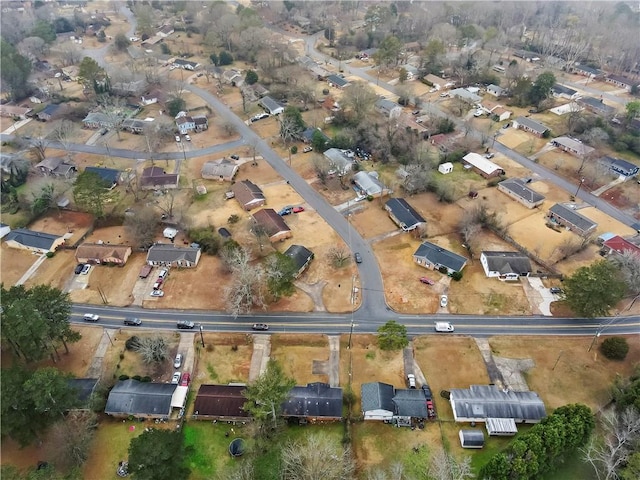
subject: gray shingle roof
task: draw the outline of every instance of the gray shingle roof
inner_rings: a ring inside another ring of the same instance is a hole
[[[381,183],[379,179],[374,176],[377,172],[370,172],[360,171],[353,175],[354,182],[368,195],[379,195],[384,191],[386,187]]]
[[[342,87],[347,86],[349,82],[345,79],[339,76],[334,74],[335,75],[329,75],[327,78],[328,82],[332,83],[338,87]]]
[[[560,94],[564,94],[570,96],[574,96],[577,92],[577,91],[569,87],[559,84],[555,84],[551,89],[553,93],[560,95]]]
[[[518,252],[483,251],[482,254],[486,258],[489,271],[496,271],[502,274],[515,273],[520,275],[531,272],[531,263],[528,257]]]
[[[395,394],[392,400],[396,407],[396,414],[399,416],[404,416],[416,418],[427,418],[426,398],[422,390],[423,389],[396,389]]]
[[[426,241],[421,244],[413,255],[415,257],[421,257],[426,259],[431,263],[437,265],[442,265],[454,271],[461,271],[468,259],[448,250]]]
[[[320,382],[315,383],[310,383],[306,386],[297,386],[293,387],[289,394],[287,399],[282,405],[283,415],[293,417],[321,417],[342,418],[342,388],[332,387],[328,384]]]
[[[362,411],[365,412],[375,410],[386,410],[391,412],[395,412],[395,406],[393,402],[394,390],[393,386],[385,383],[377,382],[367,383],[361,385],[361,399]]]
[[[173,244],[160,244],[160,243],[152,246],[149,250],[147,256],[147,262],[172,263],[182,261],[187,261],[191,263],[197,263],[199,248],[185,247],[179,247]]]
[[[204,164],[201,170],[201,176],[205,178],[233,178],[235,175],[239,167],[233,162],[227,159],[220,159],[213,161],[209,161]]]
[[[283,254],[290,257],[293,261],[297,271],[301,269],[306,265],[308,261],[314,257],[314,253],[305,247],[300,245],[291,245]]]
[[[401,224],[401,228],[409,229],[418,224],[427,222],[404,198],[391,198],[385,203],[385,207]]]
[[[535,392],[527,391],[517,392],[500,390],[496,385],[473,385],[468,389],[450,389],[450,399],[454,412],[455,418],[472,418],[485,419],[490,417],[495,418],[503,418],[524,419],[530,421],[538,421],[547,416],[544,404]]]
[[[606,114],[611,114],[615,112],[615,108],[605,104],[599,99],[592,97],[581,97],[577,102],[582,105],[587,106],[593,109]]]
[[[556,204],[550,208],[549,212],[559,217],[567,222],[583,231],[587,231],[597,226],[597,223],[583,216],[572,209],[562,204]]]
[[[272,114],[278,110],[283,108],[283,105],[282,105],[278,102],[272,98],[268,96],[264,96],[258,103],[262,106]]]
[[[549,129],[548,127],[541,123],[526,117],[519,117],[515,120],[518,124],[526,126],[529,129],[541,135]]]
[[[553,146],[559,146],[577,153],[579,155],[587,155],[593,152],[595,149],[577,140],[570,137],[563,136],[554,138],[551,142]]]
[[[534,204],[545,199],[545,197],[537,192],[527,187],[521,180],[517,179],[508,179],[498,184],[505,189],[529,203],[533,203]]]
[[[151,383],[141,382],[131,379],[117,382],[110,392],[105,409],[105,413],[113,415],[141,415],[168,416],[170,412],[172,396],[177,386],[176,384],[156,383]]]
[[[56,240],[60,238],[60,235],[55,235],[42,232],[33,231],[26,229],[15,229],[8,233],[4,238],[5,241],[14,241],[22,245],[43,250],[50,250]]]
[[[631,175],[638,172],[639,167],[636,165],[623,159],[607,157],[610,161],[610,167],[613,169],[626,175]]]

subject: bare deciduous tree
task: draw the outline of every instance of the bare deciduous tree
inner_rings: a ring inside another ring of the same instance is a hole
[[[148,364],[155,363],[160,363],[166,360],[168,357],[169,346],[165,338],[160,336],[153,337],[144,337],[140,338],[138,343],[135,347],[135,351],[140,355],[143,361]]]
[[[347,264],[350,258],[350,254],[344,247],[338,246],[333,246],[329,251],[327,255],[330,262],[333,266],[338,268],[343,266]]]
[[[69,120],[63,119],[56,127],[51,134],[52,138],[57,141],[63,146],[65,150],[68,150],[71,142],[71,138],[75,130],[75,124]]]
[[[97,418],[96,414],[88,410],[73,410],[65,416],[63,420],[54,425],[52,431],[53,444],[55,450],[57,462],[66,467],[78,467],[84,464],[88,457],[89,452],[97,427]]]
[[[159,216],[156,210],[151,207],[145,207],[133,213],[133,215],[125,215],[124,225],[127,232],[133,242],[137,245],[143,246],[152,244],[155,237],[156,230],[159,224]]]
[[[284,446],[282,453],[282,478],[288,480],[311,480],[319,478],[328,478],[334,480],[348,480],[352,479],[355,471],[355,467],[349,447],[344,448],[323,434],[312,434],[303,440],[289,443]]]
[[[47,138],[40,136],[34,137],[31,141],[30,146],[30,150],[33,156],[35,157],[36,161],[40,162],[44,160],[46,156],[46,150],[49,145],[49,141]]]
[[[69,42],[64,44],[60,48],[60,57],[62,61],[63,66],[68,66],[77,64],[81,61],[83,54],[82,50],[74,43]]]
[[[640,255],[630,250],[625,250],[620,254],[611,255],[608,260],[619,268],[623,279],[625,282],[630,292],[634,295],[640,294]]]
[[[251,265],[249,252],[242,248],[237,248],[233,249],[223,249],[221,254],[223,261],[232,272],[232,279],[230,284],[226,291],[227,304],[230,311],[236,317],[241,314],[250,312],[253,307],[263,307],[265,303],[264,300],[264,272],[260,266]]]
[[[463,460],[459,461],[444,449],[440,449],[436,453],[432,455],[428,470],[428,475],[435,480],[463,480],[469,478],[475,478],[471,466],[471,458],[467,455]]]

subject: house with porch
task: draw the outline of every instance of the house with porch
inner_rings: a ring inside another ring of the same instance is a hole
[[[464,257],[441,247],[428,241],[424,241],[413,254],[414,262],[418,265],[431,270],[439,269],[444,267],[449,275],[455,272],[461,272],[466,264],[468,260]]]
[[[379,179],[378,173],[374,171],[366,172],[368,171],[359,171],[353,175],[352,179],[356,186],[364,195],[374,197],[381,197],[390,193],[390,189],[383,184]]]
[[[600,161],[605,165],[615,174],[622,176],[626,179],[631,178],[637,175],[640,170],[639,166],[625,160],[608,156],[606,156]]]
[[[520,129],[533,134],[539,137],[543,137],[546,132],[550,130],[547,126],[539,122],[527,117],[519,117],[513,121],[513,128]]]
[[[189,246],[187,247],[182,247],[171,244],[155,243],[148,251],[146,259],[147,264],[153,266],[158,266],[182,268],[195,268],[199,261],[201,254],[201,248]]]
[[[386,202],[384,207],[392,221],[405,232],[411,231],[421,226],[426,225],[426,220],[403,198],[391,198]]]
[[[66,178],[71,178],[78,171],[75,165],[69,162],[64,157],[48,157],[34,166],[36,170],[43,175]]]
[[[579,93],[575,89],[559,84],[554,84],[551,90],[552,95],[556,98],[561,98],[569,100],[575,100],[580,97]]]
[[[591,79],[595,79],[604,77],[604,72],[596,68],[590,67],[586,65],[576,64],[569,67],[569,71],[572,73],[590,78]]]
[[[190,116],[185,114],[180,116],[176,117],[175,122],[180,134],[185,135],[195,130],[195,124],[194,119]],[[180,112],[183,113],[185,112]]]
[[[376,420],[401,426],[411,426],[414,421],[420,421],[428,418],[427,399],[423,389],[414,389],[398,388],[382,382],[370,382],[361,385],[361,403],[364,421]]]
[[[609,74],[605,77],[604,81],[608,83],[612,84],[624,89],[629,93],[633,87],[639,85],[640,83],[638,80],[632,80],[625,76]]]
[[[331,148],[326,150],[323,154],[328,160],[332,170],[340,176],[344,176],[352,171],[355,160],[346,155],[342,150],[335,148]]]
[[[576,101],[579,105],[596,114],[608,117],[614,116],[616,112],[615,108],[605,104],[602,98],[598,99],[593,97],[581,97]]]
[[[508,179],[501,182],[497,185],[498,190],[507,195],[529,209],[534,208],[540,205],[544,202],[545,198],[544,196],[526,186],[525,182],[519,179],[513,178],[515,179]]]
[[[83,119],[83,123],[86,128],[94,129],[103,128],[113,128],[114,124],[113,118],[104,113],[100,112],[91,112]]]
[[[523,277],[529,276],[532,271],[530,259],[527,256],[519,252],[487,251],[481,252],[480,261],[485,273],[488,278],[497,278],[502,281],[516,281]]]
[[[584,157],[589,155],[593,153],[595,149],[585,144],[579,140],[569,137],[563,136],[561,137],[556,137],[550,142],[553,146],[571,154],[578,157]]]
[[[284,220],[282,216],[277,213],[274,209],[268,208],[264,208],[251,215],[254,224],[262,228],[271,243],[278,241],[283,241],[292,236],[292,232]]]
[[[121,245],[103,244],[89,243],[85,242],[78,247],[75,252],[75,258],[78,263],[101,264],[108,264],[124,266],[132,252],[131,246]]]
[[[271,115],[278,115],[284,112],[284,106],[282,105],[274,99],[269,96],[264,96],[266,97],[261,98],[258,103],[265,111]]]
[[[221,182],[224,181],[232,182],[239,168],[235,162],[224,158],[221,159],[205,162],[202,167],[201,171],[201,175],[203,179],[217,180]]]
[[[549,211],[547,216],[551,222],[565,227],[569,230],[582,236],[586,236],[594,232],[598,224],[587,218],[575,211],[572,207],[558,203],[552,206]]]

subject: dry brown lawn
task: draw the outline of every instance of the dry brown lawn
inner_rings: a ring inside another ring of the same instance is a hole
[[[415,359],[420,367],[433,393],[439,418],[446,420],[452,420],[453,416],[449,403],[439,395],[440,391],[455,388],[467,388],[473,384],[489,384],[489,379],[484,362],[475,342],[472,338],[459,336],[450,336],[442,337],[434,335],[416,337],[413,342]]]
[[[497,141],[510,148],[526,156],[532,155],[541,149],[548,141],[547,139],[537,137],[522,130],[512,128],[502,130],[501,135],[497,137]]]
[[[493,354],[502,357],[518,359],[529,358],[534,359],[535,365],[525,376],[530,390],[537,392],[550,410],[568,403],[584,403],[596,411],[610,401],[609,389],[617,376],[627,377],[632,373],[634,366],[640,362],[640,336],[627,336],[630,346],[629,354],[624,362],[616,362],[608,360],[599,352],[598,346],[606,337],[601,337],[589,352],[593,337],[509,337],[491,337],[490,342]]]
[[[26,287],[29,288],[39,284],[46,284],[59,289],[63,289],[68,279],[72,276],[75,265],[74,250],[60,250],[51,258],[47,258],[25,284]]]
[[[99,327],[79,325],[74,325],[73,330],[78,331],[82,337],[79,342],[68,344],[69,348],[69,354],[65,353],[64,347],[58,349],[62,358],[55,363],[49,359],[38,364],[39,367],[54,367],[64,372],[69,373],[79,378],[84,377],[92,361],[96,349],[103,337],[103,329]]]
[[[329,346],[327,337],[323,335],[273,335],[271,338],[271,358],[277,360],[283,368],[286,375],[295,379],[297,385],[304,385],[315,382],[329,382],[329,376],[326,374],[313,374],[313,362],[317,360],[322,361],[328,361],[329,357]]]
[[[223,335],[210,333],[204,333],[205,349],[197,348],[196,360],[197,364],[191,386],[192,391],[196,392],[201,384],[227,384],[233,382],[248,382],[252,352],[252,336],[248,334],[227,334]]]
[[[4,284],[5,288],[8,288],[16,283],[38,258],[37,256],[25,250],[17,249],[9,247],[4,241],[0,246],[0,263],[1,267],[0,276],[0,281]]]
[[[29,228],[36,231],[40,231],[53,234],[64,235],[68,233],[74,234],[64,242],[68,245],[74,245],[89,229],[93,222],[93,216],[82,212],[74,212],[66,210],[61,210],[49,213],[30,224]]]

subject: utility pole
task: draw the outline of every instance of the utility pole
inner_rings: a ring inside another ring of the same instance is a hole
[[[200,334],[201,338],[202,346],[204,349],[205,345],[203,335],[203,330],[204,328],[202,324],[199,325]]]

